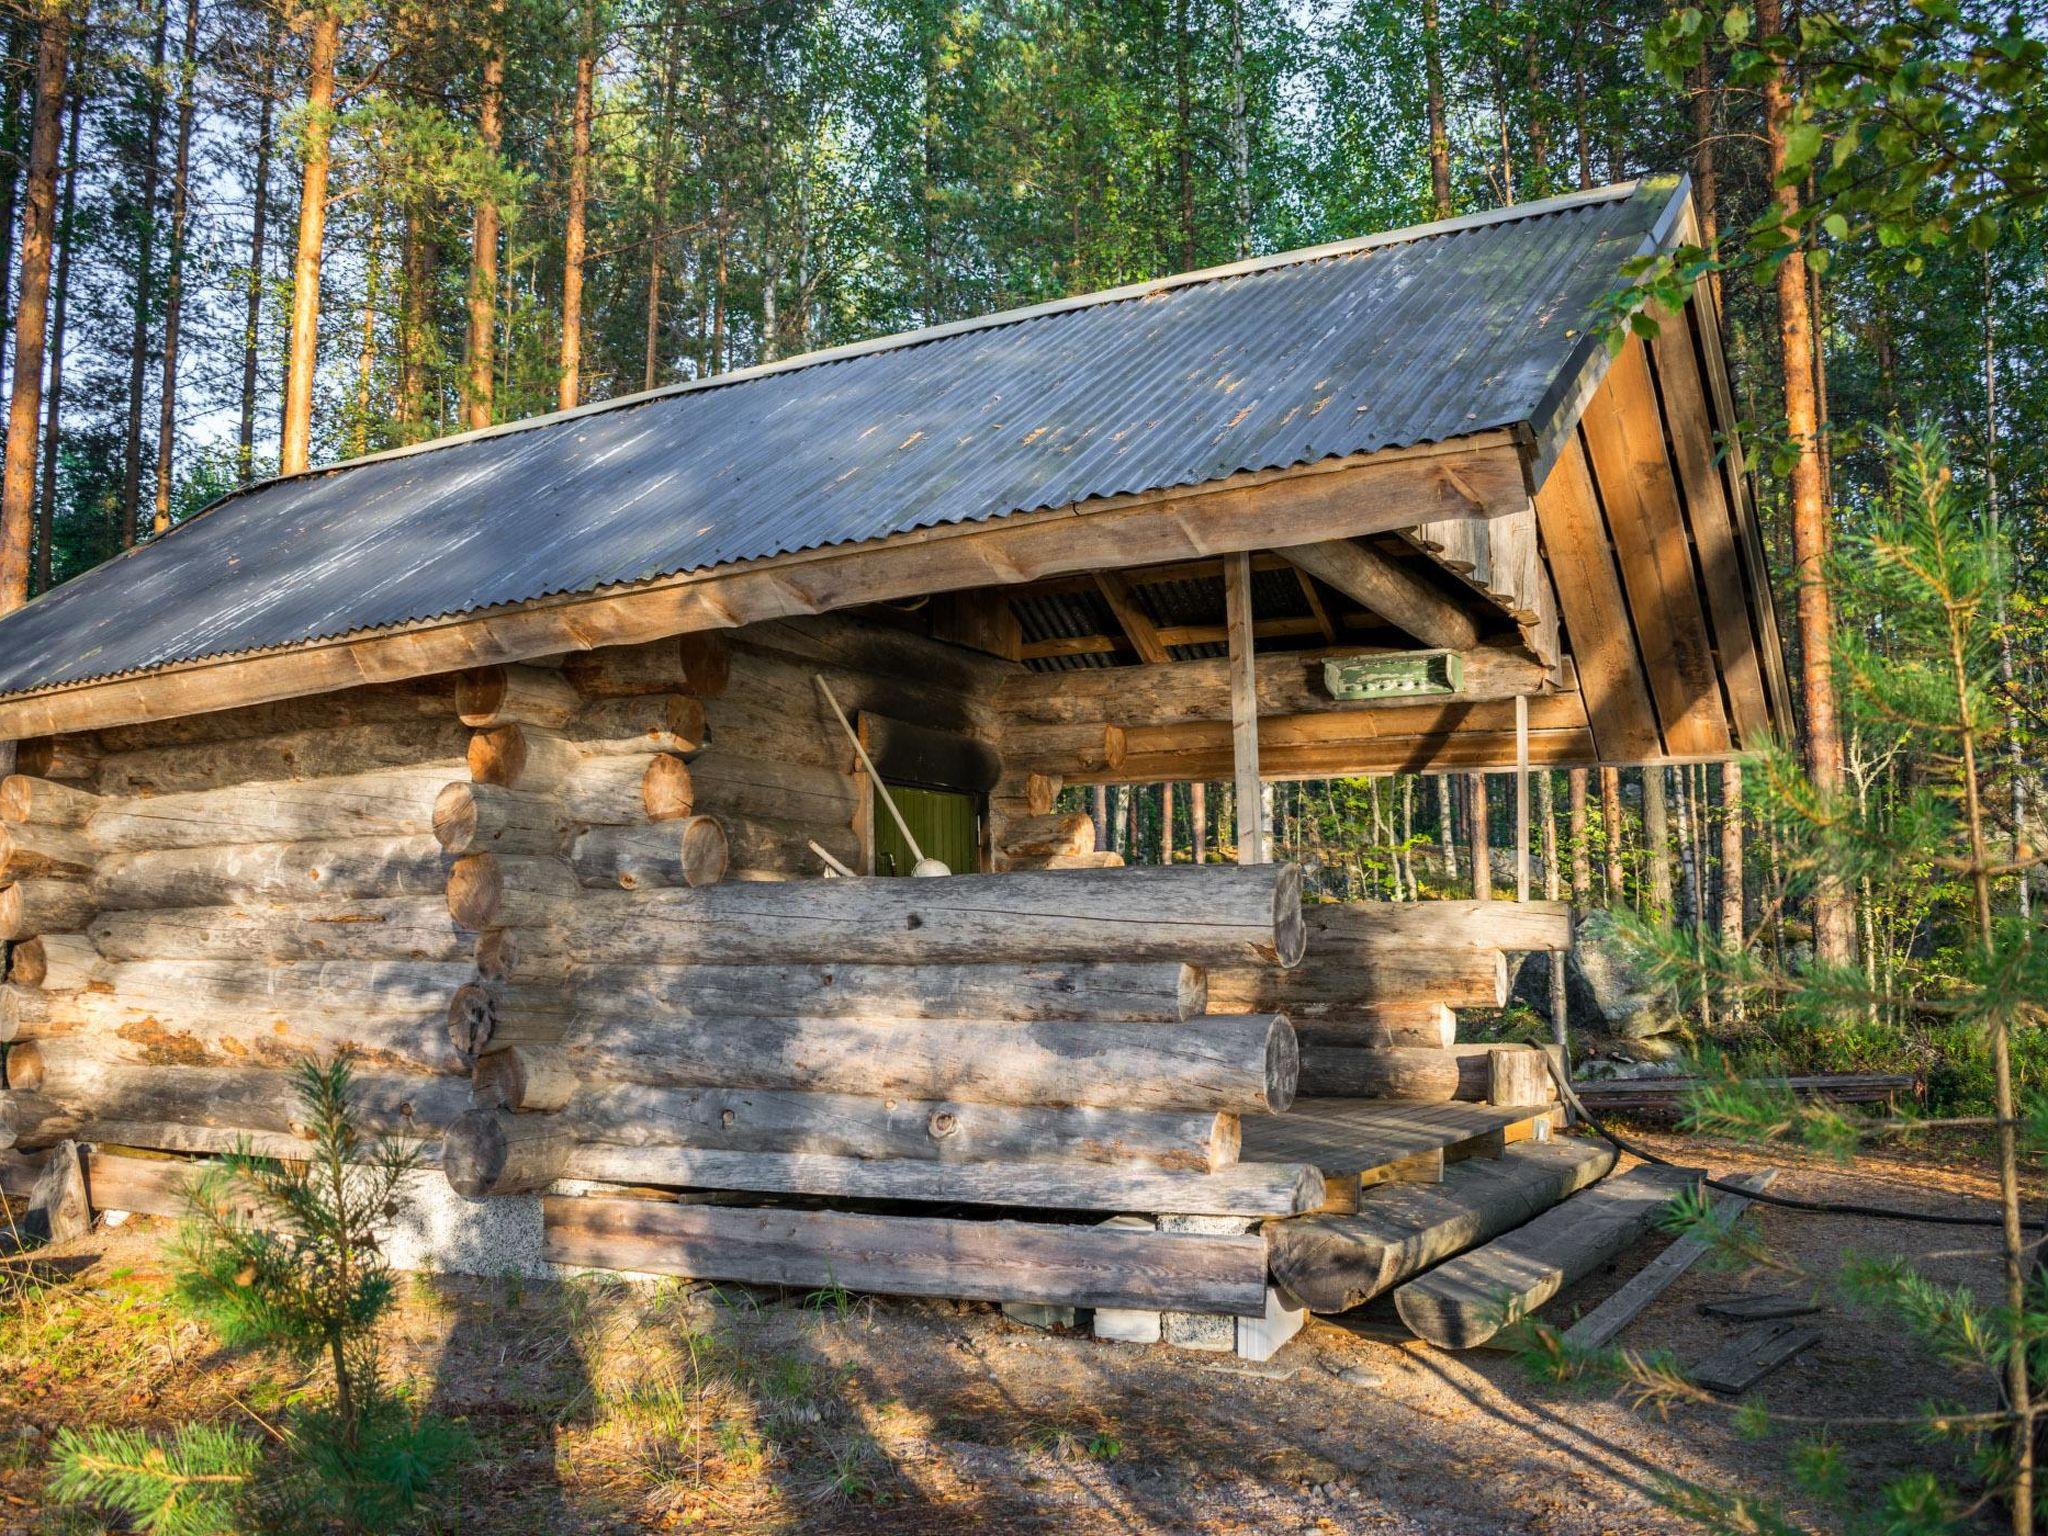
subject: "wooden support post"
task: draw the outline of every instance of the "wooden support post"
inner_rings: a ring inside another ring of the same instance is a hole
[[[1257,683],[1253,648],[1250,556],[1240,552],[1224,557],[1235,794],[1237,810],[1238,863],[1259,864],[1269,861],[1258,765]]]
[[[1530,899],[1529,714],[1527,695],[1517,695],[1515,700],[1516,749],[1517,901],[1525,903]]]
[[[1195,781],[1189,785],[1189,810],[1191,829],[1191,861],[1198,865],[1206,861],[1207,844],[1206,827],[1206,783]]]
[[[1487,777],[1483,771],[1467,774],[1469,789],[1469,832],[1472,860],[1473,900],[1490,901],[1493,897],[1491,847]]]
[[[1171,781],[1160,784],[1161,806],[1160,847],[1160,863],[1164,866],[1174,863],[1174,787]]]

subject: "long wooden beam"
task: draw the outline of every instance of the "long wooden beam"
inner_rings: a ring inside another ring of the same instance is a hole
[[[1172,658],[1157,626],[1139,604],[1130,586],[1118,571],[1095,572],[1095,586],[1142,663],[1154,665],[1170,662]]]
[[[1452,599],[1422,577],[1378,551],[1348,539],[1284,547],[1277,553],[1431,647],[1464,650],[1476,645],[1480,635],[1474,619]]]
[[[192,714],[562,652],[641,643],[672,635],[968,588],[1014,585],[1052,575],[1208,557],[1295,542],[1391,531],[1433,519],[1507,516],[1525,503],[1528,487],[1523,448],[1508,430],[1496,430],[1445,443],[1358,456],[1295,469],[1235,475],[1206,485],[1108,498],[982,522],[916,530],[858,546],[815,549],[607,590],[525,602],[482,613],[422,621],[366,635],[330,638],[254,654],[176,663],[141,674],[68,685],[0,701],[0,739],[11,740]]]

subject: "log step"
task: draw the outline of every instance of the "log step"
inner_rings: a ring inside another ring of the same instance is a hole
[[[1467,1349],[1482,1345],[1508,1325],[1537,1311],[1560,1291],[1598,1268],[1652,1228],[1682,1191],[1699,1187],[1700,1172],[1645,1164],[1550,1209],[1531,1222],[1404,1285],[1394,1293],[1400,1319],[1419,1337],[1444,1349]]]
[[[1612,1149],[1600,1143],[1561,1140],[1512,1146],[1499,1158],[1467,1159],[1442,1170],[1441,1182],[1387,1184],[1361,1195],[1356,1214],[1321,1214],[1271,1222],[1267,1227],[1273,1278],[1320,1315],[1345,1311],[1393,1288],[1437,1263],[1523,1224],[1611,1171],[1616,1157]]]
[[[1112,1227],[670,1204],[633,1200],[548,1197],[543,1201],[545,1258],[578,1267],[674,1274],[697,1279],[982,1300],[1131,1308],[1164,1308],[1251,1317],[1265,1316],[1267,1250],[1264,1238],[1186,1235]]]
[[[1425,1104],[1395,1101],[1302,1097],[1284,1115],[1248,1117],[1242,1123],[1243,1156],[1249,1160],[1311,1162],[1333,1178],[1357,1177],[1439,1149],[1451,1156],[1496,1153],[1508,1144],[1536,1138],[1558,1119],[1548,1106],[1500,1107],[1466,1103]]]

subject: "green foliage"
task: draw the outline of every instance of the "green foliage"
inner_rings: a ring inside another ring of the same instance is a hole
[[[149,1536],[219,1536],[245,1528],[240,1513],[257,1470],[261,1449],[251,1436],[210,1424],[194,1423],[161,1438],[134,1429],[61,1430],[53,1443],[51,1493],[62,1503],[93,1505],[122,1514]]]

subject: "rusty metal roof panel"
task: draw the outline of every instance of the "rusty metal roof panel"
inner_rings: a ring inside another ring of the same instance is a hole
[[[1517,426],[1543,436],[1601,353],[1587,319],[1629,259],[1668,231],[1683,186],[1621,186],[844,348],[258,485],[0,620],[0,695],[295,644],[896,534]]]

